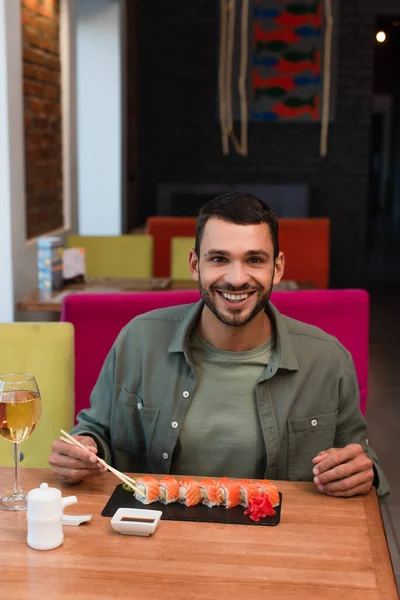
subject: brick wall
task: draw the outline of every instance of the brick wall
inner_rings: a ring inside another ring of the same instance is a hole
[[[63,226],[61,112],[60,61],[59,38],[59,0],[21,0],[22,28],[25,135],[26,191],[27,213],[27,237],[30,238],[44,234]]]
[[[312,188],[311,215],[329,217],[331,221],[331,284],[338,287],[362,285],[364,280],[364,255],[367,220],[367,198],[369,167],[370,120],[372,95],[374,36],[374,15],[360,13],[363,5],[356,0],[342,0],[340,10],[336,118],[330,130],[328,159],[322,160],[319,156],[320,126],[313,124],[251,124],[249,131],[249,158],[243,158],[237,155],[222,157],[219,125],[216,118],[218,37],[217,4],[208,0],[140,0],[139,31],[139,157],[141,221],[156,210],[155,198],[157,183],[247,182],[306,183]],[[135,120],[130,120],[130,127],[137,127]]]

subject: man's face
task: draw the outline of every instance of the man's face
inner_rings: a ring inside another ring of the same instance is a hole
[[[204,303],[222,323],[234,327],[246,325],[265,307],[271,295],[272,287],[280,281],[283,273],[283,256],[281,252],[275,263],[273,258],[274,250],[268,224],[248,225],[239,225],[213,218],[206,222],[201,242],[199,260],[192,249],[189,261],[193,278],[199,281],[200,290]]]

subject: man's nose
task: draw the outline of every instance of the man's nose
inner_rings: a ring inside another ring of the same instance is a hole
[[[246,268],[246,265],[239,261],[232,261],[230,264],[225,277],[225,281],[235,287],[239,288],[249,283],[249,275]]]

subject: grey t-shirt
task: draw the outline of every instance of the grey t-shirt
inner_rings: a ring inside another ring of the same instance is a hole
[[[256,404],[255,386],[270,360],[274,342],[273,337],[260,347],[244,352],[223,351],[216,348],[205,341],[198,333],[193,333],[191,345],[198,383],[175,450],[171,470],[173,474],[187,475],[262,478],[266,468],[266,451]]]

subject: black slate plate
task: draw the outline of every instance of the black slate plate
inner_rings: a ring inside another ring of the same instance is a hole
[[[166,505],[156,502],[146,505],[136,500],[132,493],[128,492],[123,489],[122,484],[117,486],[108,501],[101,514],[107,517],[113,517],[116,511],[120,508],[135,508],[142,509],[159,510],[163,513],[161,519],[168,520],[175,520],[205,522],[268,526],[274,526],[279,524],[282,502],[282,494],[279,492],[280,500],[280,504],[275,509],[277,513],[273,516],[269,516],[262,519],[258,522],[252,521],[248,516],[243,514],[245,509],[241,506],[228,509],[218,506],[210,508],[204,505],[200,504],[191,507],[187,507],[179,503],[173,503]]]

